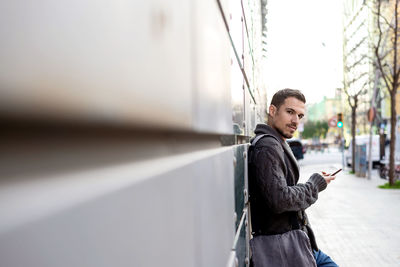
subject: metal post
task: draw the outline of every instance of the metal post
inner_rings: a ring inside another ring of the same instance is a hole
[[[373,121],[375,120],[372,120],[370,124],[370,134],[369,139],[368,156],[368,176],[367,174],[368,179],[371,179],[372,165],[372,138],[373,132],[372,134]]]
[[[343,126],[341,129],[341,135],[340,140],[341,144],[342,156],[342,168],[344,171],[345,167],[345,158],[344,154],[345,146],[344,133]]]
[[[367,178],[370,179],[371,179],[372,166],[372,144],[373,130],[372,132],[373,127],[374,117],[370,122],[370,131],[368,153],[368,171]],[[377,68],[375,71],[375,77],[374,81],[373,92],[371,102],[371,107],[372,109],[375,105],[375,101],[377,88],[378,84],[379,76],[379,71]]]

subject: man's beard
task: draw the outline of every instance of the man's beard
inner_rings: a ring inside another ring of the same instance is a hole
[[[279,130],[281,129],[275,128],[280,135],[287,139],[289,139],[293,137],[293,135],[289,135],[282,132],[284,131]]]

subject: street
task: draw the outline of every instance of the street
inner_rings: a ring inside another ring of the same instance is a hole
[[[349,174],[349,168],[347,168],[338,174],[325,191],[321,192],[316,203],[307,210],[308,215],[316,237],[319,248],[334,259],[340,267],[368,266],[400,266],[400,190],[379,189],[377,186],[388,181],[380,179],[375,169],[370,180]],[[312,173],[322,171],[331,172],[342,167],[341,153],[332,148],[329,152],[307,152],[304,159],[299,162],[301,175],[300,182],[305,182]]]

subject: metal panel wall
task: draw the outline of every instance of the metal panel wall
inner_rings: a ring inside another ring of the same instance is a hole
[[[235,202],[236,232],[234,241],[232,249],[237,266],[249,266],[250,252],[249,242],[250,236],[249,214],[248,197],[249,197],[248,193],[247,160],[247,156],[248,144],[234,146],[235,162],[234,166],[235,166],[234,172],[235,174]]]
[[[222,266],[226,264],[233,239],[234,228],[233,213],[234,208],[232,152],[230,148],[220,148],[142,162],[92,169],[42,177],[38,180],[27,179],[22,182],[3,185],[1,189],[0,211],[2,215],[0,226],[0,250],[1,266],[97,266]]]
[[[194,50],[194,84],[195,88],[194,105],[194,128],[201,132],[205,132],[233,134],[232,121],[230,79],[230,48],[229,36],[226,31],[223,18],[219,9],[217,1],[213,0],[196,0],[194,7],[194,38],[193,42]],[[207,19],[204,19],[206,15]]]
[[[229,34],[231,39],[232,51],[232,72],[231,79],[234,84],[232,84],[233,109],[233,119],[234,127],[240,129],[235,134],[241,134],[247,137],[253,136],[256,124],[264,122],[266,97],[265,88],[263,77],[264,65],[264,58],[262,54],[262,45],[261,40],[262,32],[261,17],[262,5],[261,1],[230,0],[229,28]],[[243,145],[238,145],[234,147],[235,155],[235,204],[236,226],[236,233],[231,255],[228,266],[249,266],[250,251],[249,242],[251,235],[249,218],[247,170],[247,152],[248,144]],[[242,87],[242,93],[239,93],[240,84]],[[243,122],[239,123],[241,118],[243,118]]]
[[[234,132],[235,134],[244,135],[245,118],[244,117],[245,113],[244,112],[244,95],[245,91],[244,79],[240,68],[236,61],[232,59],[231,70],[231,84],[232,106],[232,113]],[[232,56],[234,53],[232,50]]]
[[[259,63],[261,27],[258,23],[260,2],[234,0],[110,1],[58,1],[40,0],[35,2],[6,0],[0,3],[0,116],[13,128],[0,139],[0,265],[15,266],[220,266],[237,262],[240,266],[248,266],[249,240],[247,197],[246,142],[254,129],[254,118],[262,118],[265,89],[261,76],[263,64]],[[80,129],[70,128],[76,121]],[[222,138],[233,140],[226,145]]]
[[[158,0],[146,1],[97,1],[57,1],[41,0],[36,2],[26,1],[1,1],[0,6],[0,56],[1,112],[43,118],[68,119],[105,122],[115,124],[120,123],[154,125],[160,127],[189,128],[192,123],[192,106],[193,96],[191,80],[192,75],[191,60],[191,2],[176,0],[167,2]],[[154,98],[155,94],[164,96],[159,98]]]

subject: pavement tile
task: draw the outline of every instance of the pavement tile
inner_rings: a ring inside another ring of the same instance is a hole
[[[352,266],[374,267],[378,266],[383,267],[400,266],[400,190],[379,189],[377,186],[386,182],[378,176],[377,170],[373,170],[371,179],[357,177],[353,175],[346,169],[337,175],[336,180],[331,183],[325,191],[321,192],[316,203],[306,210],[316,236],[319,247],[336,261],[340,267]],[[323,170],[332,171],[342,166],[337,159],[341,154],[335,155],[326,155],[326,162],[318,162],[312,165],[312,160],[300,162],[301,177],[300,182],[306,181],[311,174]],[[336,161],[329,160],[334,157]],[[314,155],[309,155],[310,159]]]

